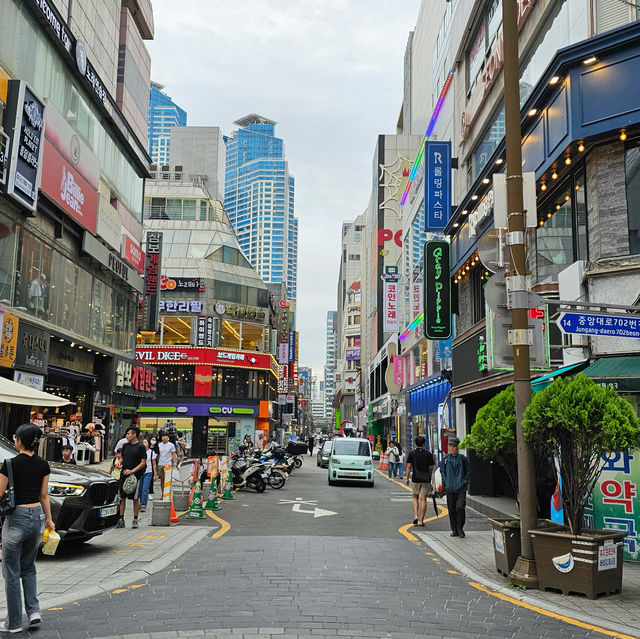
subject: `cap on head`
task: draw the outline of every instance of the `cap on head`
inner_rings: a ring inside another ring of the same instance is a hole
[[[449,445],[459,446],[460,442],[459,438],[455,437],[453,437],[448,440]]]

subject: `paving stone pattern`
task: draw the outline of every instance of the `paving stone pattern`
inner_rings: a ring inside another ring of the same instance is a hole
[[[59,611],[47,611],[41,631],[33,631],[30,636],[71,639],[121,636],[154,639],[188,636],[254,637],[289,636],[446,637],[463,639],[479,637],[533,639],[562,637],[563,639],[601,637],[599,633],[579,628],[494,598],[468,586],[465,577],[447,572],[449,565],[425,555],[425,547],[402,540],[295,536],[239,537],[230,536],[217,540],[206,538],[185,554],[175,567],[150,577],[144,586],[118,594],[108,594],[90,598]]]

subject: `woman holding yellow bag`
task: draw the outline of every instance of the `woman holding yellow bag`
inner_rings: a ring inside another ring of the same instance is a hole
[[[48,492],[49,464],[34,452],[37,447],[40,430],[35,424],[22,424],[16,431],[13,443],[19,455],[5,461],[0,469],[0,498],[13,489],[15,497],[15,509],[6,515],[3,530],[3,551],[2,571],[4,576],[7,607],[7,617],[0,625],[0,632],[17,633],[22,632],[22,619],[21,582],[24,589],[25,606],[30,626],[42,622],[37,592],[35,560],[45,526],[53,531],[55,526],[52,520]]]

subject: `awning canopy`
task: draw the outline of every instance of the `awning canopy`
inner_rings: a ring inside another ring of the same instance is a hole
[[[2,377],[0,377],[0,403],[6,403],[23,405],[27,406],[50,407],[59,407],[72,403],[67,399],[37,390]]]
[[[585,375],[593,379],[593,381],[602,386],[608,386],[619,392],[640,392],[640,356],[621,356],[617,357],[604,357],[597,360],[584,370]]]
[[[541,376],[531,381],[532,389],[533,392],[538,392],[550,385],[555,378],[566,375],[569,371],[573,371],[574,374],[580,371],[576,369],[580,367],[584,368],[588,363],[588,359],[587,361],[577,363],[562,367]]]

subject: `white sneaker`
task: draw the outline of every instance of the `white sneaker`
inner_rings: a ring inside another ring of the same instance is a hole
[[[6,620],[0,623],[0,632],[3,632],[13,634],[20,633],[23,631],[22,627],[15,628],[11,629],[6,626]]]
[[[40,612],[36,612],[29,615],[29,625],[35,625],[41,623],[42,621],[41,613]]]

